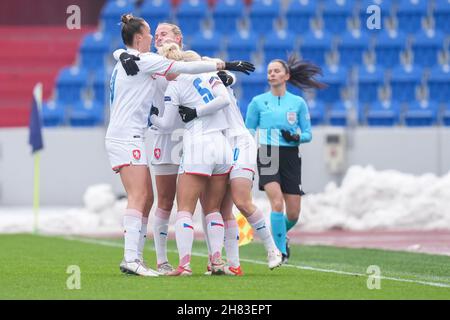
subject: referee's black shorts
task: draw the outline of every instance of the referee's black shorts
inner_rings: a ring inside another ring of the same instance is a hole
[[[259,189],[263,192],[265,185],[271,182],[277,182],[280,184],[282,192],[287,194],[304,195],[301,184],[301,158],[298,153],[298,147],[291,147],[263,145],[258,149],[257,164],[259,179]]]

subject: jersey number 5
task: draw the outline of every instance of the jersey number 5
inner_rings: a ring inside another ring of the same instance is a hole
[[[196,78],[193,83],[194,87],[197,89],[198,93],[202,96],[205,103],[207,103],[214,99],[214,97],[210,91],[206,88],[202,88],[200,85],[202,81],[200,78]]]

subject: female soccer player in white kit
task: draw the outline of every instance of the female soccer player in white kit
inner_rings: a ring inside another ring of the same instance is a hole
[[[150,119],[155,126],[165,129],[170,129],[173,122],[179,115],[179,105],[196,111],[203,116],[186,124],[186,130],[183,136],[183,156],[180,168],[177,189],[177,200],[178,210],[175,228],[177,245],[179,253],[179,268],[168,275],[178,276],[183,275],[191,275],[190,261],[194,233],[192,222],[192,217],[198,200],[207,185],[213,190],[208,198],[204,209],[208,223],[207,231],[210,242],[212,253],[211,262],[213,274],[223,274],[224,264],[220,256],[223,247],[224,229],[223,220],[219,211],[222,200],[226,190],[228,175],[231,169],[232,156],[229,144],[222,131],[229,127],[222,109],[230,103],[225,88],[217,75],[209,73],[195,76],[181,75],[169,83],[166,93],[165,101],[166,103],[164,117],[159,117],[152,115]],[[186,52],[181,52],[176,44],[169,44],[164,46],[166,56],[176,60],[186,59]],[[197,55],[191,51],[190,55]]]
[[[146,228],[149,213],[153,203],[153,192],[144,141],[145,132],[147,128],[148,118],[155,89],[153,82],[156,76],[164,76],[169,73],[200,73],[216,71],[224,68],[226,63],[202,62],[175,62],[150,52],[152,38],[148,23],[140,18],[136,18],[129,14],[122,16],[122,39],[127,48],[127,54],[138,56],[138,66],[141,71],[138,75],[129,78],[120,63],[116,64],[111,79],[111,107],[110,120],[105,139],[105,145],[113,171],[119,172],[123,184],[128,196],[128,203],[124,218],[124,229],[125,247],[124,258],[120,265],[121,272],[146,276],[158,276],[157,272],[146,267],[142,259],[143,244],[145,240]]]

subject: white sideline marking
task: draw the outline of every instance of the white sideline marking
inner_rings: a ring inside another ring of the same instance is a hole
[[[305,270],[328,273],[332,273],[336,274],[354,276],[367,277],[367,274],[348,272],[338,270],[318,268],[307,266],[301,266],[288,264],[284,264],[283,267],[287,267]],[[402,278],[388,277],[383,276],[379,277],[373,277],[376,278],[400,282],[412,283],[435,287],[450,288],[450,284],[441,283],[407,279]],[[84,239],[73,237],[63,237],[63,239],[68,240],[100,245],[121,248],[123,248],[123,245],[118,243],[108,241],[100,240],[88,239]],[[240,259],[240,261],[256,264],[263,265],[267,265],[267,262],[263,261],[248,259]],[[201,257],[208,257],[208,255],[200,253],[192,252],[192,256]],[[168,250],[169,253],[179,253],[175,250]],[[153,248],[151,251],[155,251]]]

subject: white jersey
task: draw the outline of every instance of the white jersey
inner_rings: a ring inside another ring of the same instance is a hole
[[[225,132],[227,137],[233,137],[248,133],[248,130],[245,125],[240,109],[237,104],[237,101],[235,97],[233,89],[230,87],[226,87],[229,94],[230,100],[230,105],[224,109],[225,114],[229,125],[229,129]]]
[[[139,56],[140,60],[136,62],[140,70],[139,74],[128,77],[120,62],[117,63],[113,71],[110,84],[111,90],[111,104],[110,121],[107,132],[106,138],[115,139],[128,140],[135,137],[144,137],[148,124],[148,118],[156,90],[155,78],[159,76],[164,77],[170,70],[173,72],[186,72],[190,73],[213,72],[216,68],[216,64],[205,62],[200,63],[192,62],[189,63],[170,60],[151,52],[141,54],[136,50],[128,48],[127,53],[134,55]]]
[[[172,108],[176,108],[176,113],[178,113],[178,107],[180,105],[194,109],[205,105],[210,101],[214,99],[212,87],[217,83],[223,84],[215,73],[203,73],[205,74],[194,75],[180,74],[174,81],[170,81],[165,94],[165,108]],[[223,110],[218,110],[217,112],[197,118],[187,123],[185,127],[193,137],[213,132],[225,130],[229,127]]]

